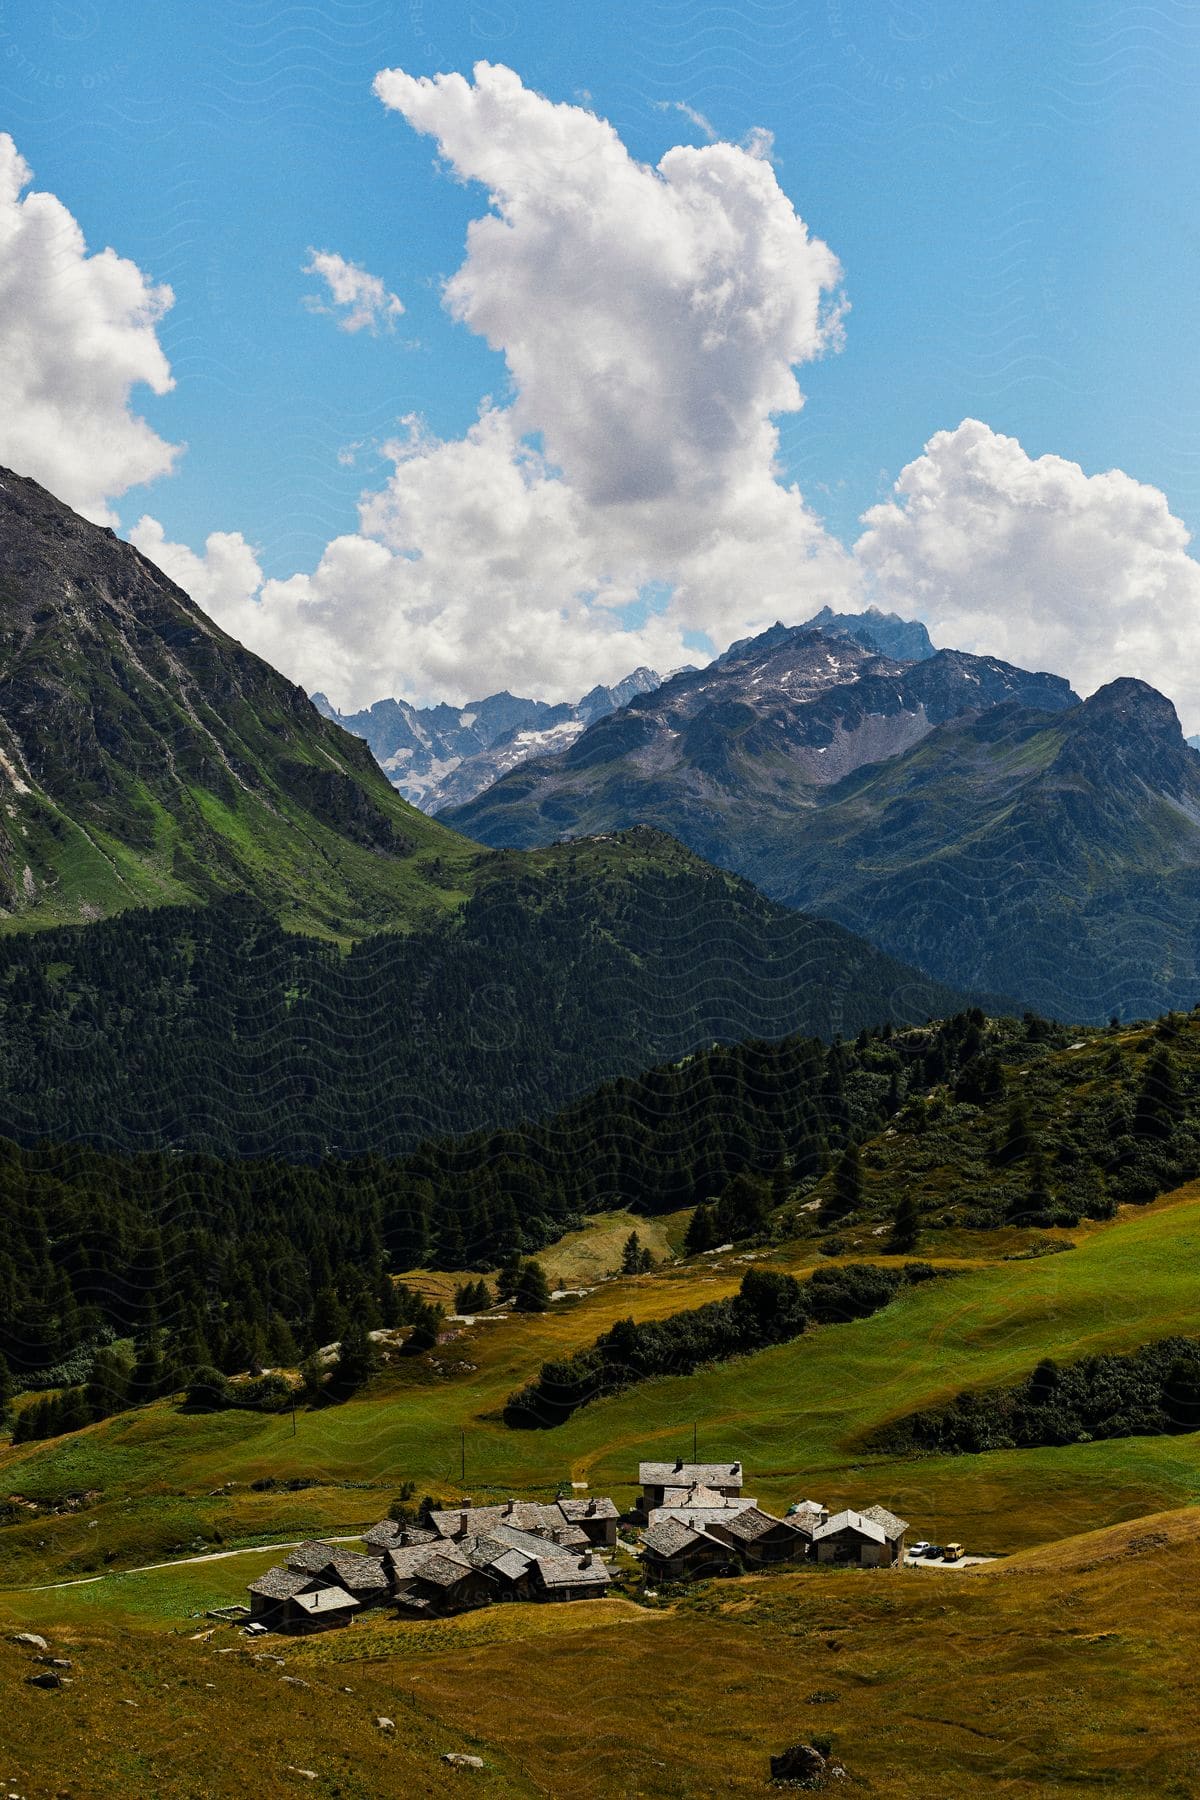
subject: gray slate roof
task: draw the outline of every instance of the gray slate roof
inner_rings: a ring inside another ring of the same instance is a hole
[[[881,1524],[850,1509],[845,1509],[829,1519],[826,1524],[817,1528],[813,1535],[813,1542],[819,1542],[848,1528],[877,1543],[887,1542],[887,1536]]]
[[[292,1603],[311,1615],[330,1612],[357,1609],[362,1603],[341,1588],[330,1586],[292,1596]]]
[[[741,1541],[753,1542],[780,1526],[793,1529],[790,1521],[781,1520],[756,1506],[752,1506],[743,1510],[731,1512],[727,1516],[714,1519],[722,1531]]]
[[[380,1522],[364,1534],[363,1540],[371,1549],[380,1551],[422,1543],[435,1542],[439,1534],[431,1529],[415,1525],[405,1525],[389,1519]]]
[[[447,1588],[454,1585],[466,1575],[473,1572],[470,1564],[463,1559],[436,1552],[425,1560],[415,1572],[417,1579]]]
[[[908,1529],[910,1524],[880,1505],[873,1505],[863,1510],[861,1516],[880,1525],[889,1541],[896,1542]]]
[[[337,1547],[320,1540],[307,1540],[289,1553],[286,1565],[291,1569],[316,1573],[328,1565],[338,1554]]]
[[[538,1559],[536,1564],[540,1581],[547,1588],[578,1586],[606,1587],[611,1579],[610,1572],[599,1557],[593,1556],[590,1561],[582,1557],[543,1556]]]
[[[699,1463],[646,1461],[639,1463],[638,1481],[641,1486],[663,1486],[680,1487],[740,1485],[744,1477],[741,1463]]]
[[[381,1556],[366,1556],[315,1540],[309,1540],[292,1552],[288,1559],[288,1568],[315,1575],[332,1570],[341,1584],[353,1590],[372,1590],[384,1588],[388,1585]]]
[[[669,1559],[694,1545],[708,1543],[712,1545],[714,1552],[723,1553],[726,1548],[702,1530],[694,1530],[680,1519],[672,1517],[657,1523],[644,1533],[642,1541],[643,1548],[662,1558]]]
[[[313,1584],[312,1573],[294,1571],[281,1565],[270,1569],[248,1586],[248,1591],[266,1598],[279,1599],[288,1599]]]
[[[593,1497],[588,1499],[562,1498],[557,1503],[557,1507],[567,1522],[576,1522],[591,1519],[619,1519],[619,1510],[613,1500],[607,1497]]]

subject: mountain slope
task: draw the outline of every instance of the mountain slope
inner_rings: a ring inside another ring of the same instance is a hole
[[[468,847],[397,797],[363,744],[321,717],[301,691],[218,629],[168,578],[129,545],[82,519],[34,482],[0,469],[0,908],[14,921],[92,918],[136,905],[196,901],[230,890],[251,892],[292,924],[339,935],[402,922],[452,906],[475,857]]]
[[[905,755],[853,775],[826,794],[824,805],[756,870],[766,890],[793,905],[817,909],[950,980],[985,986],[997,978],[1040,1010],[1071,1018],[1138,1017],[1193,1004],[1200,994],[1200,761],[1185,743],[1172,704],[1143,683],[1123,678],[1057,718],[1010,707],[942,727]]]
[[[735,646],[712,666],[681,674],[593,726],[564,754],[526,763],[467,806],[445,810],[444,821],[488,844],[521,846],[645,821],[672,832],[698,852],[753,879],[778,843],[793,838],[802,816],[820,804],[823,791],[861,766],[901,754],[947,719],[1013,700],[1055,712],[1075,700],[1067,682],[1050,675],[1027,673],[995,659],[942,650],[919,662],[900,663],[878,654],[848,635],[777,625],[759,638]]]
[[[662,679],[653,671],[641,666],[613,687],[596,686],[577,703],[551,704],[540,700],[515,697],[506,690],[458,708],[444,704],[418,709],[399,699],[384,699],[355,714],[339,714],[323,694],[313,694],[313,705],[348,731],[365,739],[394,786],[414,805],[431,814],[448,805],[465,803],[527,758],[565,748],[590,725],[639,694],[654,690]]]
[[[79,1138],[121,1149],[185,1148],[296,1160],[403,1151],[423,1138],[537,1117],[603,1081],[717,1042],[804,1032],[830,1038],[888,1017],[902,1024],[961,1009],[965,997],[898,964],[834,924],[790,912],[650,830],[481,862],[473,896],[452,919],[404,935],[377,933],[346,953],[283,929],[257,904],[228,899],[205,907],[136,912],[89,926],[12,935],[0,941],[0,1134],[20,1141]]]

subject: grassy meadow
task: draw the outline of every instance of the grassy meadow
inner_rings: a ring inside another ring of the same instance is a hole
[[[688,1377],[660,1379],[588,1406],[553,1431],[513,1431],[502,1422],[503,1400],[547,1358],[583,1346],[618,1317],[657,1317],[734,1292],[748,1264],[730,1253],[607,1281],[631,1221],[598,1220],[544,1256],[566,1285],[598,1285],[540,1315],[451,1324],[435,1352],[389,1368],[344,1406],[290,1415],[188,1414],[163,1401],[64,1438],[0,1453],[0,1491],[25,1507],[1,1533],[0,1632],[39,1630],[78,1666],[73,1687],[53,1695],[24,1687],[18,1648],[0,1644],[13,1727],[10,1775],[27,1796],[236,1794],[244,1744],[262,1791],[341,1795],[438,1794],[463,1781],[438,1760],[445,1749],[483,1755],[482,1793],[683,1796],[761,1792],[769,1751],[811,1734],[829,1736],[861,1791],[893,1795],[1195,1794],[1189,1699],[1197,1683],[1192,1590],[1200,1571],[1200,1435],[1128,1439],[976,1456],[899,1458],[870,1451],[866,1440],[886,1421],[974,1386],[1012,1382],[1047,1354],[1061,1360],[1194,1330],[1200,1310],[1200,1182],[1143,1207],[1059,1234],[944,1232],[931,1239],[943,1279],[907,1288],[884,1311]],[[639,1457],[690,1453],[694,1428],[701,1456],[742,1457],[752,1492],[773,1509],[808,1495],[831,1506],[880,1500],[913,1521],[914,1535],[957,1539],[1002,1559],[973,1571],[800,1572],[708,1585],[645,1607],[622,1597],[565,1608],[511,1607],[418,1626],[380,1615],[314,1641],[267,1640],[264,1663],[234,1630],[203,1620],[206,1608],[235,1601],[284,1544],[312,1535],[349,1536],[383,1514],[403,1482],[442,1496],[545,1495],[571,1479],[628,1501]],[[813,1242],[798,1241],[755,1258],[802,1274],[820,1260]],[[682,1222],[671,1218],[643,1237],[670,1255]],[[1071,1243],[1061,1254],[1020,1257],[1035,1235]],[[450,1293],[452,1278],[424,1276],[430,1292]]]

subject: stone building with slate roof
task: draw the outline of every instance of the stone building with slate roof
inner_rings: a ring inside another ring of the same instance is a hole
[[[728,1545],[744,1568],[758,1568],[779,1562],[802,1560],[808,1552],[810,1541],[791,1521],[780,1519],[753,1505],[711,1517],[706,1528],[711,1536]]]
[[[270,1570],[249,1585],[251,1622],[279,1631],[305,1631],[345,1626],[361,1607],[361,1602],[342,1587],[310,1572],[277,1567]]]
[[[902,1561],[907,1524],[883,1508],[874,1507],[861,1514],[848,1508],[832,1516],[813,1532],[813,1547],[817,1560],[822,1563],[852,1564],[862,1567],[887,1567]]]
[[[654,1510],[663,1506],[668,1491],[684,1492],[699,1488],[708,1489],[724,1498],[740,1498],[744,1481],[743,1468],[739,1461],[728,1463],[689,1463],[680,1458],[672,1462],[646,1461],[639,1464],[638,1481],[643,1491],[637,1507],[643,1520]]]

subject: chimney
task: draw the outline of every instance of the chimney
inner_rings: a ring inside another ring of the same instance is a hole
[[[511,1516],[515,1510],[515,1499],[511,1497],[506,1501],[505,1510],[506,1515]]]
[[[587,1511],[589,1515],[594,1515],[597,1509],[597,1505],[596,1501],[593,1497],[588,1503]]]
[[[732,1464],[731,1474],[740,1475],[742,1466],[739,1460]]]
[[[408,1546],[410,1542],[410,1534],[407,1528],[402,1527],[399,1533],[398,1541],[401,1546]]]
[[[456,1535],[463,1538],[467,1535],[468,1525],[468,1509],[464,1508],[459,1515],[459,1529]]]
[[[593,1555],[589,1550],[581,1557],[580,1568],[591,1568],[593,1561]]]
[[[684,1465],[682,1457],[678,1457],[675,1466],[676,1471],[680,1471],[683,1469]]]

